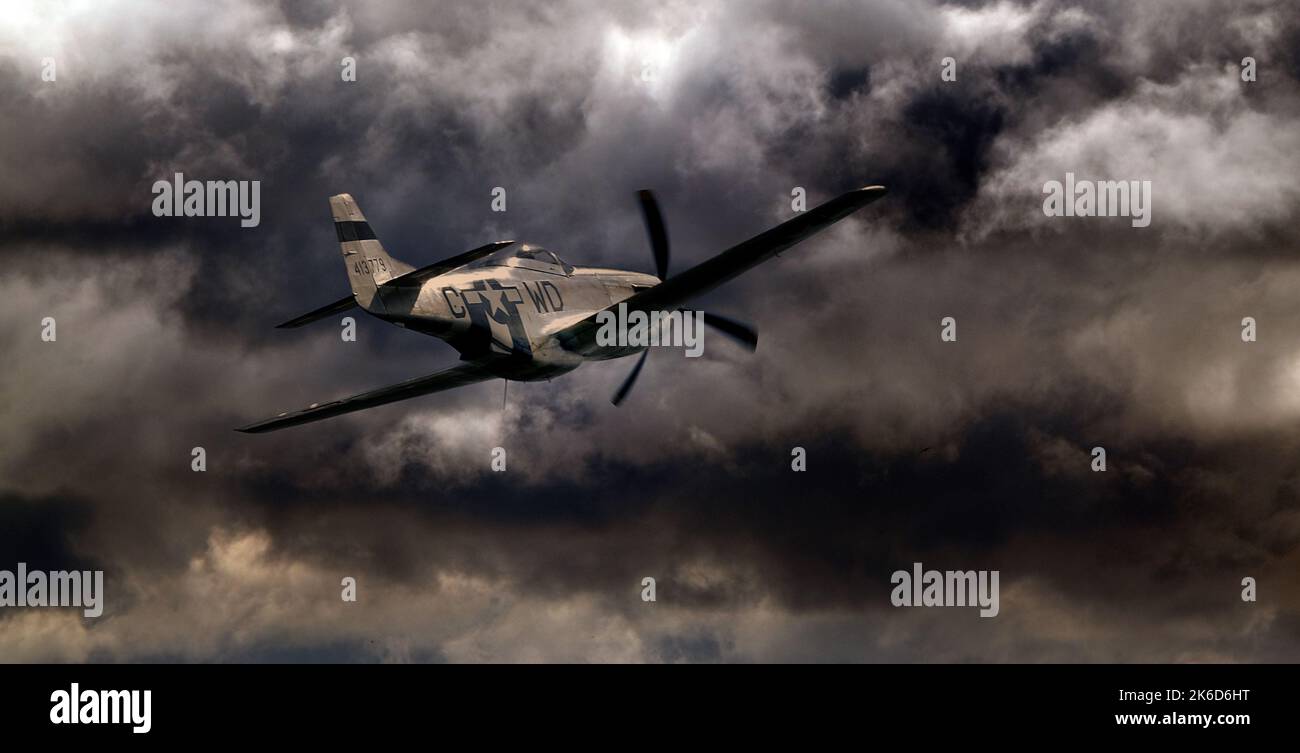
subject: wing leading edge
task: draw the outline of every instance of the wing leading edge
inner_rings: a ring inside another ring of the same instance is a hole
[[[885,195],[887,190],[882,186],[868,186],[841,195],[731,248],[653,287],[636,294],[622,301],[631,310],[651,311],[676,308],[687,300],[714,288],[837,222]],[[594,346],[595,334],[599,326],[594,315],[558,333],[561,342],[569,349],[581,352]]]
[[[278,416],[235,429],[245,433],[264,433],[329,418],[351,412],[497,378],[478,364],[466,363],[440,372],[325,403],[317,404],[302,410]]]

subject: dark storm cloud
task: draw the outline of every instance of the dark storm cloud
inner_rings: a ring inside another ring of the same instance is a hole
[[[17,562],[25,562],[30,570],[95,569],[79,555],[73,542],[75,538],[90,522],[91,507],[85,501],[67,498],[28,499],[14,494],[6,494],[0,501],[0,551],[13,560],[0,567],[12,572]]]
[[[107,6],[64,16],[16,12],[0,47],[0,171],[0,240],[6,428],[0,432],[0,562],[31,555],[109,567],[108,618],[92,627],[24,612],[0,624],[0,654],[8,658],[215,660],[1295,660],[1299,602],[1300,474],[1300,353],[1287,323],[1300,320],[1296,269],[1297,25],[1282,3],[1040,3],[610,4],[342,4]],[[493,383],[280,434],[250,437],[229,431],[249,418],[433,371],[455,359],[441,344],[361,318],[359,343],[341,344],[331,322],[285,333],[269,326],[346,294],[324,197],[352,191],[392,253],[420,265],[503,236],[541,241],[572,262],[649,270],[651,263],[632,192],[655,187],[668,214],[677,271],[788,217],[791,188],[804,187],[813,203],[867,182],[889,185],[888,200],[705,299],[708,305],[758,324],[763,345],[753,357],[717,341],[703,360],[653,355],[631,400],[616,411],[605,401],[630,364],[592,365],[553,383],[512,385],[506,409]],[[1152,227],[1044,219],[1041,185],[1067,171],[1156,183]],[[889,574],[916,561],[938,568],[1001,568],[1002,615],[890,609]],[[262,224],[151,217],[149,185],[179,170],[188,177],[262,180]],[[1260,81],[1243,85],[1236,74],[1246,54],[1260,61]],[[338,601],[341,577],[360,579],[360,603]],[[491,447],[509,448],[509,472],[487,472]],[[58,344],[38,341],[41,317],[58,317]],[[1239,601],[1242,577],[1260,579],[1260,603]],[[60,58],[58,83],[41,83],[39,59]],[[508,188],[509,212],[488,211],[491,187]],[[941,317],[958,318],[958,343],[938,341]],[[1241,343],[1240,319],[1258,318],[1260,342]],[[808,449],[808,473],[789,471],[791,447]],[[190,447],[206,447],[209,471],[190,472]],[[342,56],[357,58],[358,82],[338,80]],[[658,603],[639,600],[643,577],[658,578]],[[1096,445],[1108,450],[1107,473],[1087,470]],[[958,81],[939,80],[941,58],[958,60]]]

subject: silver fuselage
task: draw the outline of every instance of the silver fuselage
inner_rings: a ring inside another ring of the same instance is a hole
[[[520,380],[546,379],[572,370],[586,361],[607,360],[637,353],[643,348],[587,346],[576,351],[565,347],[555,336],[560,331],[661,281],[650,274],[605,268],[561,266],[511,258],[502,264],[471,265],[429,280],[418,288],[381,288],[369,309],[370,313],[394,324],[445,340],[469,360],[487,359],[502,377]]]

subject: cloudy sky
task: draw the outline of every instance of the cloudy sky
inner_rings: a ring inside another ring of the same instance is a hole
[[[0,568],[105,569],[105,616],[46,609],[0,610],[0,661],[1298,661],[1300,648],[1300,19],[1287,1],[859,2],[180,2],[153,2],[15,2],[0,22],[0,349]],[[700,301],[760,329],[755,355],[716,339],[701,360],[655,352],[626,404],[608,403],[630,362],[594,363],[551,383],[512,384],[505,409],[498,381],[269,435],[238,435],[231,428],[288,409],[429,373],[456,362],[445,343],[360,317],[357,343],[342,343],[336,321],[284,332],[272,325],[348,293],[325,198],[352,192],[392,254],[418,267],[502,237],[540,242],[575,264],[653,269],[633,192],[655,188],[668,220],[679,270],[791,216],[791,189],[804,187],[812,203],[876,182],[890,187],[887,199]],[[1001,613],[891,607],[890,573],[919,561],[939,569],[1000,569]],[[150,185],[177,171],[191,178],[261,180],[261,225],[243,230],[235,218],[154,218]],[[1044,217],[1042,186],[1069,171],[1081,178],[1152,181],[1153,221]],[[490,472],[492,447],[508,449],[508,472]],[[507,188],[508,212],[489,211],[494,186]],[[358,579],[358,602],[340,600],[341,578]],[[956,318],[958,341],[940,342],[940,319]],[[641,601],[641,578],[657,578],[657,602]],[[1242,578],[1257,579],[1258,602],[1241,601]],[[1107,472],[1090,471],[1093,446],[1108,452]],[[189,470],[194,446],[206,448],[208,471]],[[794,446],[807,448],[807,472],[790,470]],[[42,318],[57,319],[57,342],[41,341]],[[356,82],[340,80],[343,57],[356,58]],[[957,81],[940,80],[942,58],[955,59]],[[1241,340],[1245,316],[1257,320],[1257,342]],[[1241,81],[1246,56],[1257,61],[1257,81]]]

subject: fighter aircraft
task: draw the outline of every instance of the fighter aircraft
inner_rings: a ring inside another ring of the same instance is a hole
[[[387,322],[444,340],[462,354],[460,365],[425,376],[263,420],[236,430],[251,433],[269,432],[491,379],[538,381],[564,374],[586,363],[642,354],[612,399],[616,406],[624,400],[640,372],[649,351],[644,347],[600,345],[596,336],[598,313],[626,304],[624,311],[669,312],[679,310],[685,302],[716,287],[855,212],[887,193],[883,186],[868,186],[841,195],[674,276],[669,276],[669,238],[659,205],[649,190],[637,194],[656,266],[656,275],[614,269],[570,266],[546,248],[505,239],[417,269],[388,255],[350,193],[329,198],[333,220],[353,294],[277,326],[295,328],[357,307]],[[754,350],[758,334],[748,325],[705,312],[703,321]]]

